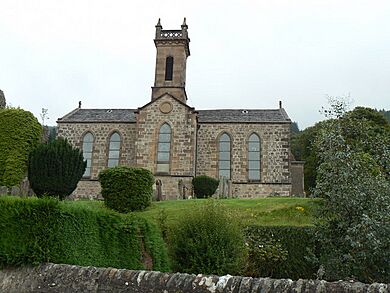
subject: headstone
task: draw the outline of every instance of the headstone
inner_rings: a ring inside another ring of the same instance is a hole
[[[156,200],[159,201],[163,200],[162,189],[162,181],[159,179],[157,179],[156,182],[156,187],[157,193]]]
[[[11,189],[11,195],[15,196],[19,196],[20,194],[20,188],[17,186],[12,186]]]
[[[5,186],[0,186],[0,196],[5,195],[9,194],[8,193],[8,188]]]
[[[29,182],[27,177],[25,177],[21,183],[20,186],[20,196],[29,196],[30,186]]]
[[[0,90],[0,109],[3,108],[5,108],[6,104],[5,96],[2,90]]]

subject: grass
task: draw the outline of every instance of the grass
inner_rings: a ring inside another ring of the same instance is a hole
[[[250,225],[273,226],[312,226],[314,222],[313,214],[316,207],[318,207],[321,200],[308,198],[286,197],[273,197],[269,198],[247,199],[224,199],[218,200],[222,205],[229,209],[241,223],[244,226]],[[175,200],[159,202],[153,202],[151,206],[145,210],[137,213],[151,220],[157,224],[160,222],[162,217],[166,217],[166,224],[172,224],[198,206],[205,203],[206,199],[197,199],[195,200]]]
[[[270,197],[268,198],[246,199],[222,199],[218,200],[222,205],[228,208],[230,212],[234,214],[236,219],[240,221],[243,226],[253,225],[268,226],[311,226],[315,223],[313,215],[315,210],[319,205],[322,199],[303,198],[295,197]],[[156,224],[160,223],[162,217],[166,217],[166,224],[172,224],[196,207],[205,203],[207,199],[194,199],[190,200],[171,200],[159,202],[152,202],[152,205],[142,212],[135,212],[141,216],[149,219]],[[63,204],[82,206],[87,209],[96,209],[105,208],[103,201],[78,200],[80,201],[64,201]]]

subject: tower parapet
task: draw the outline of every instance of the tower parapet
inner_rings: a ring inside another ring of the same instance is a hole
[[[183,23],[181,26],[181,30],[163,30],[160,19],[158,20],[154,42],[157,50],[156,60],[155,79],[154,85],[152,88],[152,100],[160,96],[165,93],[169,93],[185,103],[187,99],[185,90],[186,74],[186,62],[187,58],[190,54],[189,44],[190,40],[188,36],[188,28],[185,17]]]

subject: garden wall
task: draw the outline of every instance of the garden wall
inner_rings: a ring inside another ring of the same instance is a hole
[[[267,293],[280,292],[305,292],[310,293],[325,292],[329,293],[358,292],[383,293],[390,292],[390,284],[365,284],[357,282],[348,282],[344,281],[334,282],[329,282],[317,280],[302,280],[294,281],[287,279],[256,278],[225,276],[220,277],[214,276],[193,275],[176,273],[164,273],[149,271],[137,271],[108,268],[85,267],[57,264],[46,264],[36,267],[28,267],[13,269],[0,270],[0,292],[89,292],[132,292],[137,293],[160,292],[169,293],[190,292],[230,292],[234,293],[261,292]]]

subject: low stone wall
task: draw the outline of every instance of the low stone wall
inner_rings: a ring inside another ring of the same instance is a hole
[[[390,284],[365,284],[357,282],[329,282],[317,280],[302,280],[294,281],[287,279],[256,278],[232,276],[209,276],[174,273],[164,273],[149,271],[135,271],[121,269],[86,267],[56,264],[45,264],[34,268],[27,267],[14,269],[7,269],[0,271],[0,292],[79,292],[129,292],[140,293],[159,292],[163,293],[220,292],[238,293],[257,292],[267,293],[282,292],[301,292],[314,293],[325,292],[329,293],[358,292],[383,293],[390,292]]]

